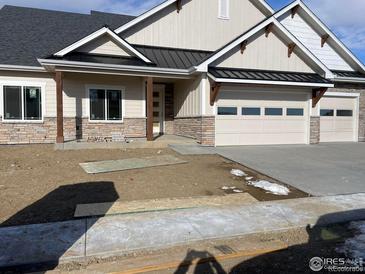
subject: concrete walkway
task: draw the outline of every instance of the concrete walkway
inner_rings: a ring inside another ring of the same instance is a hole
[[[72,221],[3,228],[0,229],[0,267],[15,265],[30,264],[42,262],[55,262],[55,266],[60,261],[82,260],[91,257],[105,257],[125,254],[132,251],[147,249],[155,249],[209,239],[217,239],[270,231],[289,229],[295,227],[301,227],[311,224],[326,224],[354,220],[365,219],[365,194],[321,197],[259,203],[243,206],[235,206],[215,208],[208,207],[183,210],[125,215],[118,215],[110,217],[84,219]]]

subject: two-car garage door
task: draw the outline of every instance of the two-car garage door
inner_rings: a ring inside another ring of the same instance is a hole
[[[307,143],[308,137],[308,93],[282,93],[256,92],[222,91],[217,104],[216,127],[216,146],[241,145],[255,145],[278,144],[303,144]]]

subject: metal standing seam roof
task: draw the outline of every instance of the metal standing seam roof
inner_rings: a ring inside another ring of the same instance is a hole
[[[163,47],[158,47],[139,45],[131,45],[140,52],[150,60],[158,67],[178,69],[188,69],[195,66],[200,64],[205,58],[213,53],[212,51],[207,51],[186,49],[182,49]]]
[[[365,78],[365,74],[359,72],[353,71],[354,72],[348,71],[334,71],[332,72],[336,75],[335,76],[339,77],[348,78]]]
[[[209,73],[216,78],[226,79],[249,80],[277,81],[289,82],[310,83],[332,83],[328,80],[315,73],[309,73],[287,72],[276,71],[262,70],[242,69],[224,68],[217,68],[209,67]]]

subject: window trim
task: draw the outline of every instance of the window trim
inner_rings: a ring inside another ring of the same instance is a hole
[[[46,102],[46,83],[44,82],[30,81],[32,80],[26,81],[21,81],[12,80],[8,81],[0,81],[0,108],[1,122],[5,124],[5,123],[10,124],[21,123],[28,124],[39,124],[44,123],[44,119],[45,115],[46,107],[45,108]],[[22,109],[22,119],[17,119],[11,120],[5,119],[4,98],[4,86],[16,86],[21,87]],[[37,120],[25,120],[24,117],[25,113],[24,112],[24,87],[37,87],[41,88],[41,119]]]
[[[86,105],[88,120],[89,123],[102,124],[120,124],[124,123],[125,113],[125,87],[123,86],[107,85],[94,84],[96,85],[90,84],[92,85],[87,85],[85,86],[86,92]],[[91,119],[90,106],[90,90],[92,89],[102,89],[106,91],[107,90],[119,90],[121,91],[122,111],[122,116],[120,120],[107,120],[107,101],[105,98],[105,119],[103,120],[93,120]]]
[[[218,19],[225,20],[230,20],[230,0],[218,0]],[[226,1],[227,3],[227,14],[228,12],[227,16],[223,16],[221,13],[222,3],[222,1]]]

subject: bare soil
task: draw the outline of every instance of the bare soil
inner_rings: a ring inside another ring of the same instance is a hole
[[[68,220],[72,219],[77,204],[152,199],[175,197],[189,197],[211,195],[225,195],[229,193],[220,189],[224,186],[234,186],[250,194],[260,201],[304,197],[309,195],[289,186],[291,192],[289,196],[277,196],[265,193],[265,191],[246,185],[244,179],[235,177],[230,174],[231,168],[237,168],[243,170],[255,179],[270,179],[273,183],[274,180],[238,164],[215,155],[187,156],[180,155],[169,149],[127,149],[101,150],[55,151],[52,145],[29,145],[25,146],[0,146],[0,226],[7,226]],[[78,163],[85,162],[142,157],[157,155],[171,154],[189,162],[184,164],[91,175],[84,172]]]

